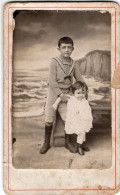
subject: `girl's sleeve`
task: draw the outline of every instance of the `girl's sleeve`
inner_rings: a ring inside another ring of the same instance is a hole
[[[80,111],[80,118],[81,116],[80,120],[82,121],[86,120],[89,121],[87,120],[92,121],[93,120],[91,108],[89,105],[88,101],[86,100],[82,106],[81,104],[82,108]]]
[[[69,118],[73,119],[73,116],[74,118],[76,114],[76,110],[74,102],[72,99],[72,96],[70,96],[69,100],[68,98],[67,107],[67,114],[69,117]]]
[[[57,72],[57,62],[53,59],[52,59],[49,69],[49,85],[53,90],[54,92],[58,97],[61,93],[62,95],[62,92],[58,85],[56,78]]]
[[[93,121],[92,111],[90,106],[87,100],[86,101],[86,109],[87,107],[86,111],[88,111],[86,113],[88,117],[89,120],[92,121]]]

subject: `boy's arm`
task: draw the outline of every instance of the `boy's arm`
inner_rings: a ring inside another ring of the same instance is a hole
[[[77,63],[75,61],[74,70],[74,76],[76,80],[76,81],[80,81],[84,83],[86,88],[87,88],[88,91],[88,88],[84,80],[80,71],[80,69]]]
[[[52,108],[55,112],[57,109],[59,104],[62,100],[62,97],[58,97],[55,102],[52,106]],[[67,101],[71,96],[70,95],[66,94]]]
[[[57,72],[57,62],[56,61],[52,59],[49,69],[49,85],[52,89],[53,88],[54,91],[57,96],[60,96],[58,95],[62,94],[62,92],[58,85],[56,78]]]
[[[76,81],[80,81],[84,83],[85,82],[83,78],[82,77],[80,70],[80,69],[77,63],[75,61],[74,70],[74,76],[76,80]]]

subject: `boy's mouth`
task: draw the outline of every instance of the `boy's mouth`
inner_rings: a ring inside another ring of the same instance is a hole
[[[69,53],[65,53],[64,55],[71,55]]]

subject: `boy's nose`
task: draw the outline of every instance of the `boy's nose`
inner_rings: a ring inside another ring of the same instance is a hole
[[[66,46],[65,51],[68,51],[68,48]]]

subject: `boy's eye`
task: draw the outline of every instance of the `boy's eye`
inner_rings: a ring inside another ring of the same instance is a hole
[[[65,47],[67,46],[63,46],[62,49],[67,49],[65,48],[72,49],[72,47],[71,46]]]
[[[70,46],[67,47],[70,49],[72,49],[72,47]]]

